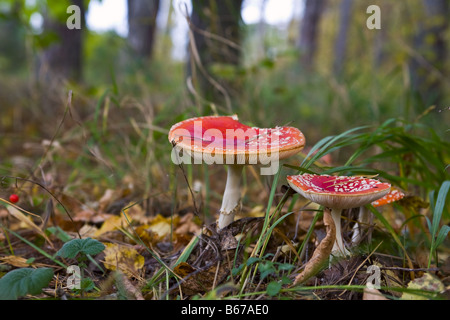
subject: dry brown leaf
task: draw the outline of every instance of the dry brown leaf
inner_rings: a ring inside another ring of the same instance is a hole
[[[117,272],[115,276],[116,282],[120,283],[123,290],[125,290],[128,299],[143,300],[145,300],[143,296],[142,295],[141,291],[139,291],[123,273],[119,272]]]
[[[12,266],[20,268],[28,267],[33,266],[38,267],[45,266],[44,264],[38,263],[30,263],[26,258],[18,256],[13,255],[9,256],[0,257],[0,261],[4,264],[12,265]]]
[[[14,207],[8,205],[7,209],[11,215],[20,221],[23,225],[23,227],[28,228],[34,231],[40,235],[51,245],[52,245],[52,243],[45,233],[31,220],[29,216],[27,216],[24,214],[19,210]]]
[[[114,215],[96,211],[92,209],[85,209],[77,212],[73,218],[74,221],[79,221],[87,223],[93,223],[95,224],[104,222],[106,220]]]
[[[122,214],[127,214],[128,218],[141,224],[147,223],[147,222],[151,221],[152,218],[147,217],[144,209],[138,204],[134,203],[130,203],[127,207],[122,210]]]
[[[321,269],[324,263],[328,263],[329,259],[336,236],[336,231],[334,223],[332,219],[330,211],[328,209],[324,209],[323,221],[326,228],[327,233],[324,239],[323,239],[315,250],[311,259],[307,262],[303,271],[296,277],[293,285],[299,284],[304,282],[314,275],[317,271]]]
[[[108,205],[114,201],[117,196],[115,191],[111,189],[107,189],[99,200],[98,204],[99,206],[99,211],[105,211]]]
[[[201,229],[201,227],[195,222],[196,218],[196,216],[192,213],[188,213],[181,217],[179,221],[178,226],[175,231],[175,234],[179,235],[198,234],[200,233]]]
[[[187,263],[185,262],[181,262],[174,268],[173,272],[182,278],[186,277],[189,274],[195,271],[195,269]]]
[[[388,300],[380,291],[375,288],[372,288],[366,287],[363,292],[363,300]]]
[[[208,268],[204,269],[196,269],[187,263],[183,262],[174,267],[174,272],[179,276],[183,278],[181,285],[183,292],[188,295],[192,295],[197,294],[203,292],[207,292],[213,289],[216,284],[220,282],[228,272],[228,271],[224,264],[215,264]]]
[[[94,238],[96,233],[98,230],[98,228],[94,226],[88,224],[84,224],[78,231],[82,238],[88,238],[86,237]]]
[[[3,218],[4,218],[8,217],[9,213],[8,212],[5,208],[0,208],[0,219]]]
[[[5,264],[11,265],[15,267],[21,268],[25,267],[29,267],[30,265],[25,258],[17,256],[7,256],[3,257],[0,257],[0,261]]]

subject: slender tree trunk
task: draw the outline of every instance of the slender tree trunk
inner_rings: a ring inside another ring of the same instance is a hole
[[[50,17],[48,13],[44,15],[44,33],[53,34],[57,36],[57,42],[46,48],[42,55],[40,63],[40,73],[53,78],[60,78],[76,81],[81,81],[82,77],[82,54],[83,36],[85,25],[85,9],[83,0],[71,0],[71,4],[79,7],[81,15],[81,29],[69,29],[66,24],[65,20],[60,18]]]
[[[416,51],[410,64],[411,78],[411,82],[412,86],[425,106],[442,103],[443,88],[443,84],[449,76],[446,63],[448,61],[447,56],[447,46],[445,38],[445,33],[449,27],[450,4],[448,0],[422,0],[425,13],[425,18],[420,27],[419,32],[414,39],[414,47]]]
[[[257,56],[258,59],[262,59],[265,58],[266,53],[267,49],[265,38],[266,28],[266,23],[265,18],[264,16],[267,3],[267,0],[263,0],[261,1],[260,10],[260,16],[261,16],[260,20],[257,25],[257,36],[259,48],[258,49],[259,52]]]
[[[190,20],[193,39],[191,38],[189,55],[190,57],[187,67],[187,75],[193,77],[194,84],[201,95],[206,99],[220,105],[225,104],[228,106],[228,111],[230,111],[229,96],[235,89],[232,82],[217,76],[211,76],[211,67],[215,65],[225,65],[238,66],[241,58],[239,46],[241,42],[241,8],[243,0],[192,0],[193,9]]]
[[[300,61],[303,67],[307,70],[311,70],[313,67],[317,49],[318,38],[319,32],[319,27],[320,21],[326,5],[326,0],[305,0],[304,15],[302,21],[300,25],[300,31],[299,38],[297,43],[297,47],[299,48],[301,56],[300,57]]]
[[[335,44],[335,48],[334,52],[335,58],[333,66],[334,72],[337,77],[341,76],[345,66],[346,55],[348,42],[348,37],[349,27],[351,20],[352,12],[353,0],[342,0],[340,8],[340,20],[339,29],[336,40]]]
[[[129,30],[128,37],[128,41],[133,51],[139,58],[146,59],[150,59],[152,55],[153,51],[157,26],[156,21],[160,3],[160,0],[128,0],[128,24]]]

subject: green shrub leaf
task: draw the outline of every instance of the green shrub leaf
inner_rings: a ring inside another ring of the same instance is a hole
[[[50,268],[40,268],[36,269],[30,268],[22,268],[11,271],[0,279],[0,300],[14,300],[25,295],[30,294],[35,295],[40,293],[42,289],[48,285],[53,276],[53,270]]]
[[[268,284],[266,291],[269,296],[276,296],[280,291],[282,287],[282,285],[281,283],[276,281],[273,281]]]
[[[99,254],[101,252],[105,249],[105,245],[99,241],[91,238],[84,239],[73,239],[65,243],[61,249],[57,253],[57,255],[66,258],[75,258],[78,254],[93,255]]]

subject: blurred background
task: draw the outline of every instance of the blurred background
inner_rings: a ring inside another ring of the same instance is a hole
[[[378,126],[391,117],[413,123],[420,122],[432,127],[441,139],[448,141],[450,96],[449,83],[450,4],[448,0],[417,0],[399,1],[377,0],[83,0],[0,0],[0,173],[35,178],[58,186],[66,192],[76,190],[78,199],[87,198],[107,187],[138,185],[149,195],[156,188],[174,188],[169,175],[177,170],[170,163],[170,145],[166,139],[170,125],[190,117],[215,114],[237,114],[243,123],[265,127],[288,124],[303,130],[309,147],[321,139],[361,125]],[[367,20],[379,18],[380,29],[368,29]],[[80,29],[69,29],[68,23],[77,22],[79,12]],[[381,14],[366,11],[370,5],[378,5]],[[337,154],[333,161],[345,163],[345,155]],[[67,12],[70,5],[76,5],[79,10]]]

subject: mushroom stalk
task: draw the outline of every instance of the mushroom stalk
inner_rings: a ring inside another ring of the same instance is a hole
[[[371,219],[370,213],[365,206],[361,206],[359,210],[358,219],[356,223],[354,224],[353,228],[352,243],[355,244],[359,243],[361,240],[361,228],[365,225],[369,224],[370,222],[370,217]]]
[[[241,195],[240,184],[241,174],[242,176],[243,165],[235,164],[228,165],[227,178],[222,204],[218,221],[218,228],[221,229],[225,227],[234,221],[235,214],[240,210],[240,201]]]
[[[334,245],[333,244],[332,254],[336,256],[346,256],[350,255],[350,252],[346,249],[344,244],[343,242],[341,230],[341,214],[342,210],[341,209],[331,208],[331,215],[335,225],[336,233],[336,239]]]

